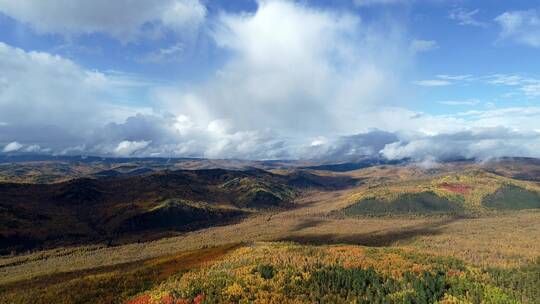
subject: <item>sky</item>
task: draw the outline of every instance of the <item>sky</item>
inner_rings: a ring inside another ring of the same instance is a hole
[[[116,157],[198,157],[213,158],[350,160],[368,156],[429,162],[460,158],[490,159],[506,156],[540,157],[540,5],[537,1],[477,0],[301,0],[144,0],[46,0],[0,0],[0,154],[96,155]]]

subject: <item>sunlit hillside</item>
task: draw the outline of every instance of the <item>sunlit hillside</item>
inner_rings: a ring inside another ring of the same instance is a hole
[[[357,193],[351,194],[346,200],[350,205],[343,209],[345,214],[354,215],[365,215],[413,213],[419,214],[428,213],[443,213],[466,214],[484,212],[491,210],[524,209],[540,208],[540,186],[532,182],[523,181],[505,177],[479,170],[472,171],[410,181],[384,183],[369,187]]]
[[[0,0],[0,304],[531,304],[540,304],[540,0],[93,0]]]

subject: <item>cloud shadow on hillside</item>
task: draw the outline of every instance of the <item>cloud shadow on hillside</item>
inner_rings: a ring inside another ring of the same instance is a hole
[[[290,241],[305,244],[321,245],[326,244],[350,244],[377,247],[381,247],[390,246],[399,241],[407,241],[419,236],[437,235],[443,233],[443,226],[461,219],[463,217],[453,217],[443,219],[439,221],[402,228],[396,229],[386,230],[369,233],[347,234],[328,233],[324,234],[315,234],[313,233],[292,235],[279,239],[279,241]],[[301,226],[313,227],[320,223],[314,222],[312,223],[307,223]],[[300,228],[293,231],[301,230]]]

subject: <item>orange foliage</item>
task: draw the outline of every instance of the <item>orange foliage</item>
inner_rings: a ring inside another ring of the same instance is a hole
[[[127,304],[153,304],[150,296],[148,295],[141,295],[125,303]]]
[[[160,300],[161,304],[176,304],[176,302],[172,296],[170,295],[165,295],[160,298]]]

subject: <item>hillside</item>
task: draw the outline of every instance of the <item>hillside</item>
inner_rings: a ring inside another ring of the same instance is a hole
[[[0,303],[85,303],[89,302],[139,304],[190,303],[427,303],[537,303],[540,265],[539,260],[512,270],[496,268],[482,269],[451,257],[439,257],[407,250],[341,245],[307,246],[289,243],[260,243],[234,244],[182,252],[146,260],[142,263],[132,263],[82,272],[45,276],[22,282],[5,286],[0,288]]]
[[[538,260],[540,249],[540,210],[537,206],[539,187],[531,178],[521,179],[510,169],[525,165],[526,159],[502,163],[458,162],[426,169],[412,164],[384,165],[343,172],[317,170],[275,169],[270,172],[258,169],[238,170],[213,169],[197,170],[161,170],[125,174],[134,170],[146,171],[140,165],[127,163],[115,168],[59,182],[42,184],[0,183],[0,218],[3,254],[0,258],[0,303],[173,303],[351,303],[538,303]]]
[[[476,169],[460,173],[454,173],[416,180],[376,184],[350,195],[346,200],[348,206],[343,209],[344,214],[353,215],[408,214],[453,213],[462,214],[492,210],[506,210],[511,209],[515,210],[540,208],[540,186],[532,182],[519,180]]]
[[[231,170],[248,170],[252,168],[257,168],[265,170],[302,168],[307,164],[302,161],[268,161],[228,160],[193,158],[114,158],[79,156],[59,156],[51,157],[43,155],[23,155],[7,157],[0,154],[0,182],[23,183],[55,183],[84,177],[91,178],[126,177],[161,171],[222,169]]]
[[[484,271],[470,266],[457,259],[437,257],[403,250],[370,248],[355,246],[304,246],[286,243],[263,243],[237,249],[209,267],[203,267],[176,276],[127,303],[163,303],[165,299],[188,302],[200,299],[206,303],[246,302],[269,303],[471,303],[510,303],[516,299],[534,301],[540,295],[533,285],[539,283],[540,260],[530,265],[517,275],[511,276],[508,272]]]
[[[307,189],[325,187],[325,180],[331,186],[330,177],[318,176],[312,174],[297,172],[290,175],[279,175],[260,170],[234,171],[220,169],[163,171],[141,175],[99,178],[81,178],[58,183],[44,184],[0,183],[0,242],[3,254],[12,250],[30,249],[39,246],[53,246],[85,242],[112,242],[125,238],[135,241],[152,236],[157,237],[168,231],[184,231],[233,222],[253,212],[290,208],[299,193]],[[338,184],[344,179],[337,178]]]

